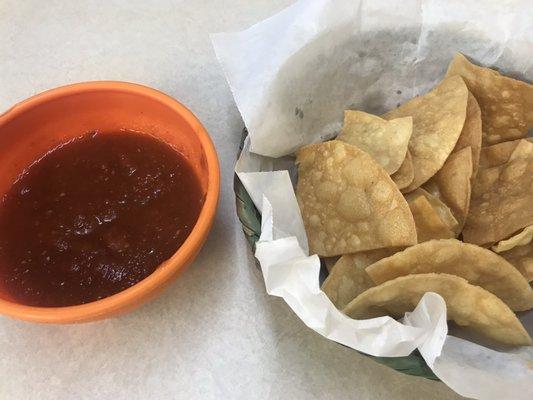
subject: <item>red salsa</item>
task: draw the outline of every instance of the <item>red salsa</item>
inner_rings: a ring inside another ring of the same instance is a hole
[[[20,176],[0,202],[0,283],[2,290],[19,303],[34,306],[66,306],[87,303],[118,293],[145,278],[174,253],[187,238],[195,224],[204,201],[204,195],[193,169],[186,158],[167,144],[151,136],[130,132],[89,134],[56,148],[34,163]]]

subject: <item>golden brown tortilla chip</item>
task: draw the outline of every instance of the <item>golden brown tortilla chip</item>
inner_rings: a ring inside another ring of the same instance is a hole
[[[496,71],[486,68],[480,67],[469,62],[462,54],[458,53],[450,64],[446,76],[461,76],[479,104],[481,111],[483,135],[483,146],[524,137],[533,125],[533,86],[527,83],[503,76]]]
[[[401,165],[399,169],[393,174],[390,176],[398,188],[402,190],[406,188],[413,182],[414,176],[414,170],[411,153],[407,150],[406,156]]]
[[[482,147],[480,154],[479,167],[484,169],[493,167],[498,166],[504,164],[508,162],[511,155],[521,139],[517,139],[517,140],[498,143],[490,146]]]
[[[533,224],[533,178],[533,154],[526,158],[519,157],[504,164],[494,167],[479,170],[472,191],[469,213],[462,233],[464,241],[480,245],[491,244],[507,238],[524,227]]]
[[[523,276],[530,282],[533,281],[533,225],[527,227],[523,230],[510,238],[500,242],[495,246],[491,248],[498,253],[518,269]]]
[[[434,239],[447,238],[451,238],[456,237],[454,233],[440,217],[436,210],[431,205],[427,199],[423,196],[418,196],[408,202],[411,211],[415,222],[416,230],[419,243]]]
[[[390,314],[395,317],[402,317],[404,313],[412,311],[426,292],[434,292],[443,297],[447,307],[447,318],[482,335],[499,343],[511,345],[531,345],[531,338],[518,319],[505,303],[491,293],[480,287],[469,284],[465,279],[453,275],[429,273],[411,275],[399,277],[367,290],[353,300],[342,311],[349,316],[356,319],[366,319]]]
[[[449,206],[458,223],[458,233],[462,230],[468,214],[470,202],[473,168],[471,147],[466,147],[450,155],[441,170],[423,186],[427,191],[437,197],[448,206]]]
[[[399,249],[377,249],[364,252],[356,253],[342,256],[337,262],[324,282],[321,289],[338,309],[344,308],[350,301],[363,292],[374,285],[372,280],[365,271],[366,267],[383,258],[393,254]]]
[[[422,196],[425,197],[436,212],[440,218],[452,232],[454,232],[456,236],[460,233],[458,220],[454,216],[450,208],[437,197],[424,189],[420,187],[409,193],[404,196],[409,204],[418,197]]]
[[[340,134],[336,139],[352,144],[364,151],[375,159],[387,172],[390,175],[397,171],[405,158],[409,142],[412,132],[412,118],[408,117],[400,118],[388,121],[377,116],[360,111],[346,110],[344,116],[344,123]]]
[[[337,140],[307,146],[297,152],[298,173],[299,177],[296,190],[297,198],[302,214],[311,252],[326,257],[380,248],[406,246],[416,243],[416,231],[413,218],[403,197],[385,170],[367,154],[356,147]]]
[[[522,275],[530,282],[533,281],[533,242],[522,246],[515,247],[511,250],[500,253],[499,255],[506,259],[510,263],[517,268]]]
[[[422,185],[440,169],[454,148],[461,133],[466,117],[466,108],[468,96],[468,90],[461,77],[454,76],[445,79],[429,93],[412,99],[398,108],[385,114],[384,118],[388,120],[408,116],[413,116],[413,131],[409,145],[414,168],[414,180],[405,190],[410,191]]]
[[[515,247],[524,246],[532,242],[533,238],[533,225],[523,228],[523,230],[507,239],[500,241],[496,245],[492,246],[492,250],[497,253],[501,253],[505,251],[509,251]]]
[[[533,142],[523,139],[520,140],[509,158],[509,162],[521,159],[527,160],[533,158]]]
[[[479,286],[499,297],[503,301],[514,311],[524,311],[533,307],[533,291],[526,280],[515,267],[493,252],[487,249],[453,239],[446,240],[433,240],[410,247],[389,257],[380,260],[366,268],[366,272],[372,279],[377,284],[410,274],[443,273],[459,276],[467,280],[470,284]]]
[[[468,97],[465,122],[460,136],[452,153],[458,152],[466,147],[470,147],[472,152],[472,159],[473,171],[472,178],[474,178],[477,173],[480,155],[482,140],[482,134],[481,113],[480,108],[474,96],[469,92]]]

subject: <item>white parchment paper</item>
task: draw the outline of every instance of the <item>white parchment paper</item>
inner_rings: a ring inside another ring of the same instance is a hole
[[[250,134],[236,168],[237,173],[262,215],[262,233],[256,252],[269,294],[282,297],[303,322],[323,336],[363,352],[378,356],[404,356],[417,348],[437,376],[459,394],[476,399],[533,399],[533,352],[530,347],[504,352],[495,351],[466,340],[447,335],[446,306],[441,297],[432,293],[426,294],[412,313],[408,313],[400,322],[388,317],[357,321],[346,317],[335,308],[319,287],[319,258],[308,254],[307,239],[293,189],[294,162],[288,155],[301,146],[333,137],[340,129],[344,109],[353,108],[379,114],[433,86],[443,76],[448,63],[456,52],[460,51],[482,64],[496,66],[512,76],[528,80],[533,78],[533,10],[528,1],[467,1],[411,0],[399,1],[373,0],[300,0],[278,14],[242,32],[214,34],[212,39],[217,56],[224,70],[236,102]]]

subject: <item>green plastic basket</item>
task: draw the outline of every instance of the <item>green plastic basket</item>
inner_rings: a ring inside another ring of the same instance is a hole
[[[261,232],[261,216],[239,178],[235,174],[234,179],[234,190],[236,197],[236,208],[237,214],[242,225],[245,236],[254,252],[256,243],[259,239]],[[364,354],[377,362],[387,366],[405,374],[419,376],[433,380],[439,380],[427,365],[418,351],[415,351],[408,356],[402,357],[377,357]],[[244,140],[248,133],[244,129],[242,137],[239,153],[242,151]],[[321,273],[328,273],[323,265]]]

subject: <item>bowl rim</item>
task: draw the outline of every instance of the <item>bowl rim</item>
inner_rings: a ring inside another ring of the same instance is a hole
[[[195,115],[180,102],[160,91],[140,84],[118,81],[89,81],[62,86],[42,92],[18,103],[0,115],[0,126],[39,105],[63,97],[97,91],[122,92],[150,98],[168,107],[181,116],[191,127],[199,140],[206,158],[208,179],[205,201],[195,225],[186,240],[170,258],[162,263],[154,272],[134,285],[118,293],[102,299],[84,304],[60,307],[44,307],[30,306],[0,299],[0,314],[15,318],[34,322],[49,323],[63,323],[86,322],[109,317],[137,306],[154,296],[158,290],[167,284],[192,261],[202,246],[212,225],[216,212],[220,188],[220,168],[215,147],[207,131]]]

